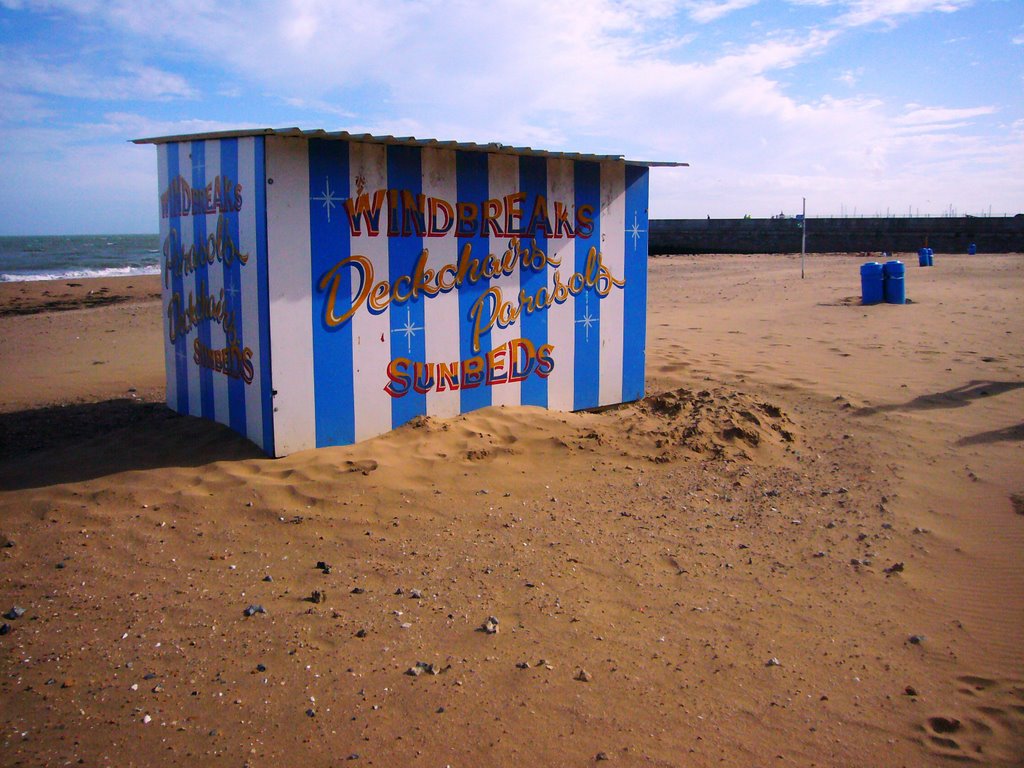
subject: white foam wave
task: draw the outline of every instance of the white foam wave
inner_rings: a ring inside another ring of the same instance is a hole
[[[160,265],[151,265],[143,267],[116,267],[97,269],[73,269],[62,271],[36,272],[12,272],[0,273],[0,282],[40,281],[45,280],[86,279],[126,276],[147,275],[160,274]]]

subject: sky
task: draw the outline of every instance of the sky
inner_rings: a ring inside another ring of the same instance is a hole
[[[1024,0],[487,0],[352,2],[345,0],[218,0],[209,4],[183,0],[0,0],[0,235],[157,233],[157,150],[130,139],[252,127],[293,127],[509,145],[690,163],[689,168],[652,168],[650,214],[654,218],[728,218],[799,214],[804,197],[808,216],[941,215],[1013,215],[1024,210]]]

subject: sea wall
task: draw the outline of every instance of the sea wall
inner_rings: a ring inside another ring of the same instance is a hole
[[[812,218],[807,220],[807,252],[914,252],[925,245],[940,253],[966,253],[970,244],[975,244],[979,253],[1024,252],[1024,213],[1013,217],[861,218]],[[704,253],[801,253],[801,221],[794,218],[778,219],[655,219],[650,221],[649,250],[650,254]]]

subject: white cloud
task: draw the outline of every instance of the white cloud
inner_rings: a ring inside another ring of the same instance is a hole
[[[923,107],[916,105],[908,105],[908,112],[896,118],[894,122],[900,125],[939,127],[948,126],[952,124],[963,125],[971,118],[993,114],[998,111],[996,107],[990,106],[985,106],[970,108],[951,108]]]
[[[971,5],[975,0],[853,0],[845,4],[848,10],[838,18],[836,23],[840,26],[849,27],[862,26],[879,22],[893,26],[900,18],[934,12],[952,13]]]
[[[691,19],[702,24],[713,22],[728,14],[757,4],[760,0],[694,0],[685,4]]]
[[[860,78],[863,74],[863,67],[844,70],[837,78],[838,81],[851,88],[857,85]]]
[[[104,114],[102,122],[78,125],[78,129],[84,136],[98,136],[103,135],[120,138],[124,140],[169,135],[180,135],[206,133],[236,129],[263,127],[250,122],[235,120],[229,122],[199,119],[157,120],[144,115],[128,112],[112,112]]]
[[[0,88],[0,125],[15,123],[34,122],[51,118],[57,113],[45,100],[34,94],[28,94],[12,89],[9,84]]]
[[[318,99],[311,99],[299,97],[284,97],[283,103],[307,113],[322,115],[329,115],[333,117],[342,118],[350,122],[359,119],[358,114],[352,110],[341,107],[329,101]]]
[[[778,69],[785,69],[805,61],[822,52],[837,36],[838,32],[812,29],[803,37],[774,38],[746,47],[741,53],[724,56],[719,62],[722,66],[734,67],[741,71],[760,74]]]
[[[196,93],[182,76],[153,67],[125,63],[119,67],[119,74],[97,72],[82,63],[59,63],[25,53],[5,51],[0,60],[0,82],[8,83],[9,88],[17,87],[20,92],[76,98],[122,100],[128,99],[161,100],[176,97],[192,97]]]

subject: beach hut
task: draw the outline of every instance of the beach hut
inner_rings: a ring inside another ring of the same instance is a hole
[[[224,423],[275,457],[321,446],[343,445],[379,435],[422,415],[447,417],[493,405],[528,405],[570,411],[634,400],[644,395],[649,167],[676,163],[629,162],[621,157],[540,151],[527,148],[293,129],[244,130],[138,139],[157,146],[167,404],[175,411]]]

